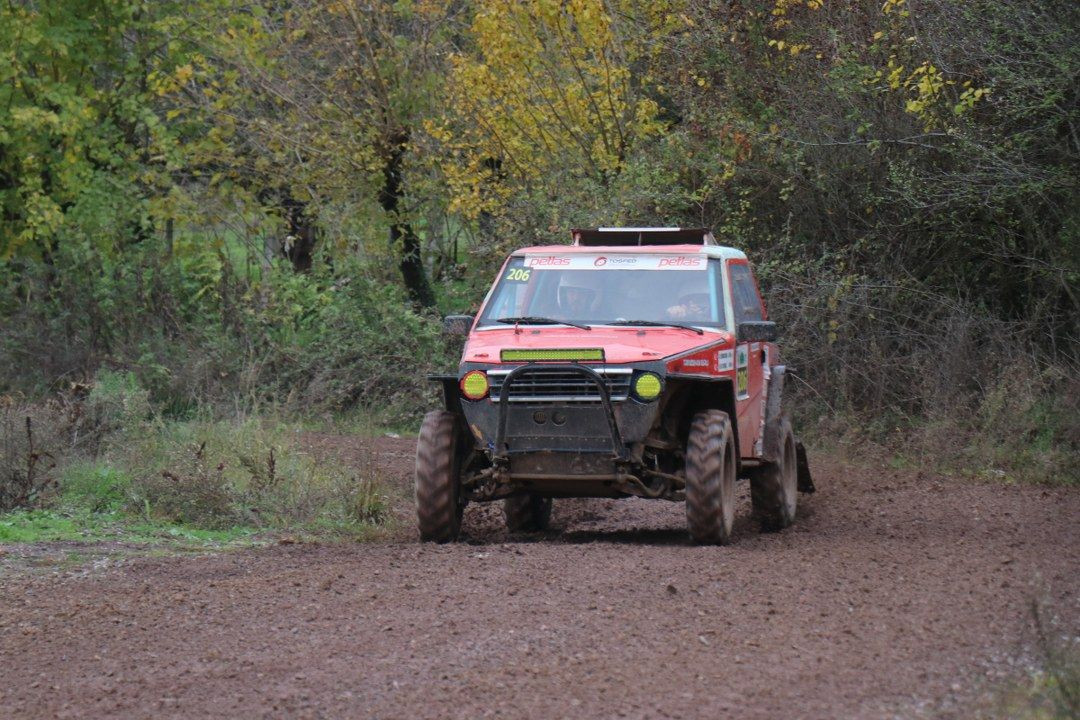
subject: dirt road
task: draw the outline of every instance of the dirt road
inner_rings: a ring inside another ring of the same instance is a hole
[[[424,547],[410,540],[339,546],[294,545],[187,558],[133,558],[116,567],[43,575],[12,572],[0,582],[0,717],[194,717],[563,718],[658,717],[823,718],[962,717],[1006,675],[1020,673],[1033,652],[1029,602],[1038,597],[1074,635],[1080,619],[1080,491],[974,483],[894,471],[871,472],[817,459],[819,493],[804,500],[799,525],[780,534],[759,535],[749,521],[745,487],[734,546],[703,548],[686,544],[682,505],[640,501],[557,501],[556,532],[544,538],[507,538],[494,506],[469,509],[470,543]],[[398,483],[408,483],[412,446],[407,440],[381,440],[378,448]]]

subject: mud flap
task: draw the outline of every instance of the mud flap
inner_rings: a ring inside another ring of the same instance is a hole
[[[796,444],[797,474],[797,488],[799,492],[806,493],[812,493],[816,490],[811,477],[806,450],[802,442],[797,440]]]

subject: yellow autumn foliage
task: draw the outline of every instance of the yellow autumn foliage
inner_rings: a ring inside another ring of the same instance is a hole
[[[575,167],[603,182],[618,173],[633,142],[662,132],[658,105],[642,88],[647,78],[634,77],[631,67],[660,51],[659,39],[670,26],[681,22],[674,2],[575,0],[480,0],[470,31],[474,49],[451,56],[447,113],[426,123],[428,134],[443,146],[441,169],[451,190],[450,210],[471,217],[496,208],[512,186],[546,177],[555,169]]]

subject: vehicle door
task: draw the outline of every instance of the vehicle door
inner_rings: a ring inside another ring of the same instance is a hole
[[[768,351],[766,343],[755,342],[751,343],[737,343],[735,349],[735,380],[736,410],[741,457],[754,457],[756,443],[762,430],[763,412],[763,360]],[[736,330],[743,321],[760,321],[766,319],[762,302],[747,260],[737,259],[728,261],[729,288],[731,293],[733,312]]]

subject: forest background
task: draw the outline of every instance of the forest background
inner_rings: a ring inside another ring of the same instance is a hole
[[[811,442],[884,452],[889,462],[1006,481],[1077,482],[1080,463],[1080,43],[1080,6],[1068,0],[850,0],[708,0],[16,0],[0,5],[0,506],[55,507],[77,496],[86,512],[124,512],[196,526],[371,522],[383,507],[375,468],[367,479],[323,467],[306,452],[300,428],[409,431],[437,399],[424,375],[453,367],[459,347],[439,333],[442,314],[474,310],[506,252],[523,245],[569,242],[568,228],[618,224],[705,226],[753,258],[788,358],[798,367],[796,420]]]

